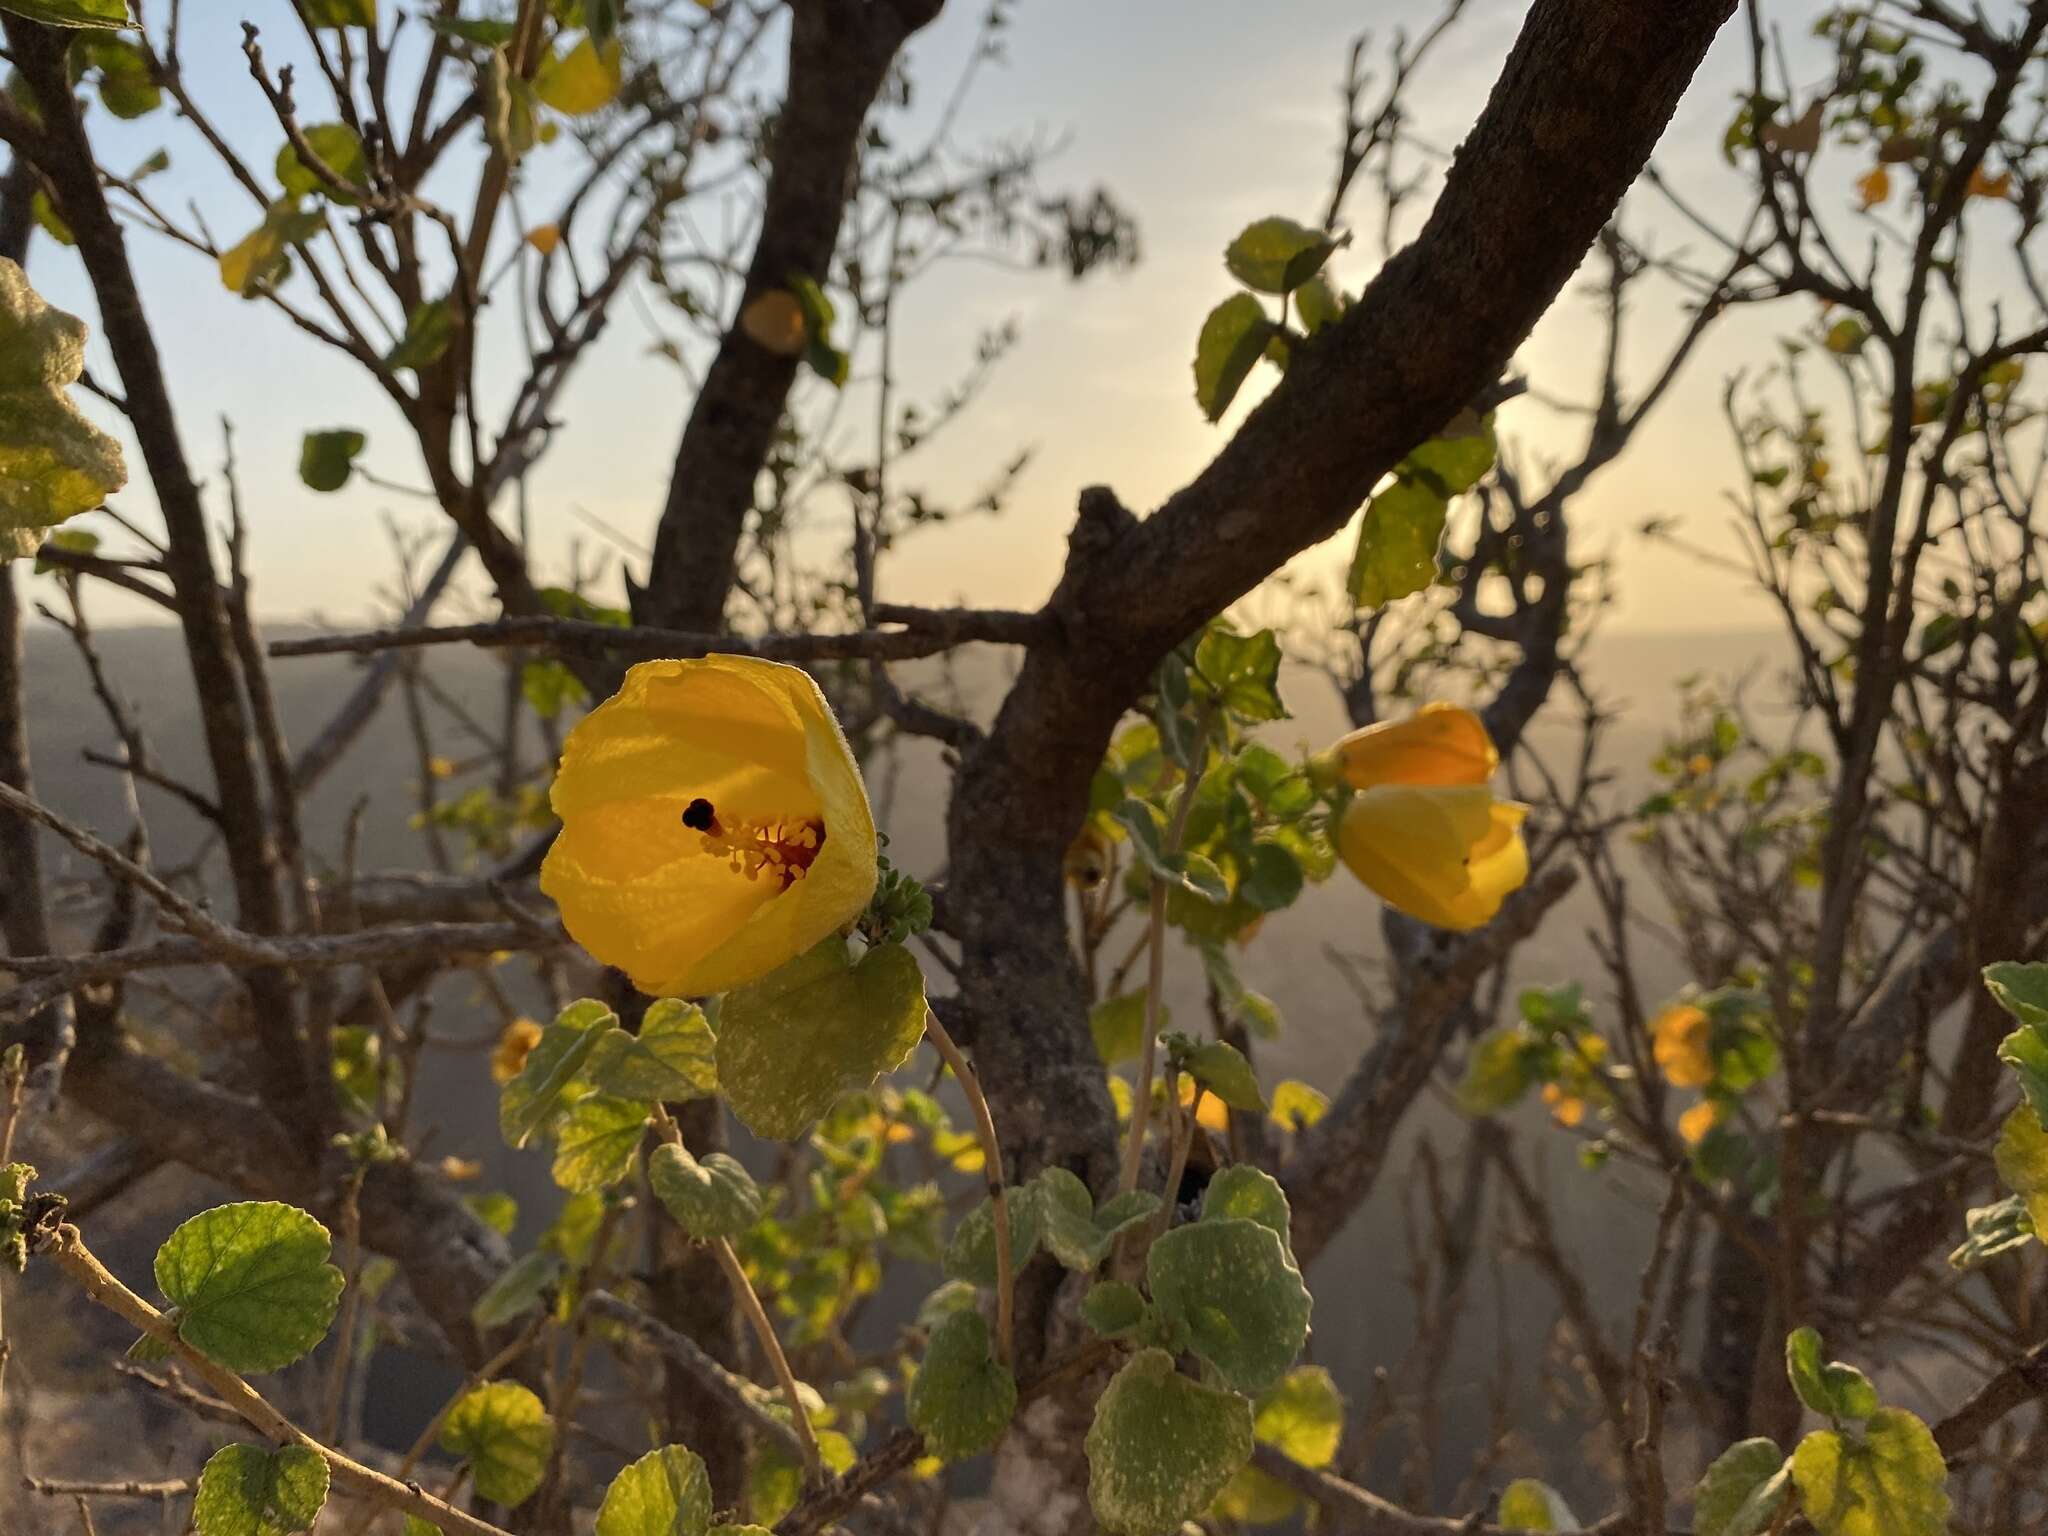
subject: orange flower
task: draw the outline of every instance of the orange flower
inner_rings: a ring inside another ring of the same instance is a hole
[[[1691,1004],[1679,1003],[1665,1008],[1650,1025],[1655,1062],[1672,1085],[1681,1088],[1702,1088],[1714,1079],[1715,1069],[1710,1047],[1711,1020],[1703,1010]]]
[[[1678,1123],[1679,1134],[1688,1145],[1697,1146],[1718,1124],[1720,1116],[1719,1107],[1713,1102],[1704,1100],[1685,1111],[1680,1117]]]
[[[490,1070],[493,1081],[502,1086],[520,1074],[529,1053],[542,1036],[542,1027],[531,1018],[519,1017],[506,1026],[492,1052]]]
[[[1584,1098],[1568,1093],[1559,1083],[1551,1082],[1544,1085],[1542,1092],[1542,1100],[1551,1107],[1552,1114],[1557,1123],[1567,1128],[1574,1128],[1581,1124],[1584,1118],[1587,1106]]]
[[[1528,879],[1528,855],[1520,831],[1527,807],[1495,798],[1486,783],[1499,764],[1498,752],[1479,718],[1468,710],[1434,702],[1406,721],[1383,723],[1352,733],[1309,762],[1311,776],[1326,786],[1346,785],[1356,791],[1345,804],[1336,830],[1339,855],[1354,875],[1395,908],[1437,926],[1458,931],[1479,927],[1496,915],[1504,897]]]

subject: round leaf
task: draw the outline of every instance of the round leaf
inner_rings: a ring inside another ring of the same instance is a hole
[[[300,1445],[288,1445],[274,1450],[252,1444],[229,1444],[211,1455],[200,1473],[192,1511],[193,1527],[198,1536],[286,1536],[311,1529],[325,1504],[329,1482],[329,1466],[320,1455]]]
[[[1197,402],[1209,421],[1219,421],[1277,329],[1257,299],[1242,292],[1220,303],[1206,318],[1200,332],[1193,366]]]
[[[465,1393],[450,1411],[441,1429],[440,1442],[446,1450],[470,1462],[475,1490],[484,1498],[507,1507],[521,1503],[538,1490],[555,1437],[553,1422],[536,1394],[521,1384],[501,1381],[482,1384]]]
[[[1278,1182],[1265,1172],[1249,1164],[1237,1163],[1220,1170],[1213,1176],[1204,1192],[1201,1215],[1203,1221],[1242,1219],[1253,1221],[1273,1231],[1285,1246],[1290,1242],[1291,1213],[1288,1201]]]
[[[653,1192],[677,1224],[692,1237],[703,1239],[738,1236],[759,1220],[763,1204],[760,1192],[748,1171],[730,1155],[714,1152],[699,1160],[682,1147],[665,1141],[649,1157],[649,1175]]]
[[[1225,263],[1231,273],[1248,286],[1265,293],[1284,294],[1300,287],[1315,276],[1337,247],[1323,231],[1305,226],[1285,217],[1265,217],[1246,227],[1225,250]]]
[[[1945,1489],[1947,1469],[1940,1449],[1923,1421],[1900,1409],[1881,1409],[1872,1415],[1858,1439],[1829,1430],[1809,1434],[1796,1449],[1789,1466],[1805,1516],[1823,1536],[1944,1536],[1951,1502]]]
[[[558,1186],[575,1194],[608,1189],[629,1173],[649,1119],[644,1104],[595,1094],[578,1102],[568,1112],[558,1129],[552,1175]]]
[[[1089,1498],[1098,1522],[1120,1536],[1157,1536],[1200,1514],[1249,1458],[1254,1444],[1251,1402],[1235,1393],[1204,1386],[1178,1374],[1167,1352],[1149,1348],[1130,1358],[1099,1398],[1085,1445],[1090,1466]]]
[[[1774,1441],[1760,1437],[1738,1442],[1722,1453],[1708,1468],[1695,1489],[1695,1536],[1754,1536],[1773,1522],[1791,1474],[1785,1456]]]
[[[925,1355],[909,1390],[906,1405],[910,1424],[922,1434],[931,1453],[948,1462],[963,1460],[993,1446],[1008,1426],[1017,1407],[1017,1388],[1011,1372],[992,1358],[987,1324],[977,1311],[957,1311],[945,1318],[930,1336]]]
[[[759,982],[728,992],[722,1005],[716,1051],[717,1076],[736,1115],[758,1136],[788,1141],[803,1135],[845,1093],[864,1090],[906,1060],[922,1037],[926,1006],[921,971],[908,950],[897,944],[872,949],[856,964],[849,964],[844,943],[834,936]]]
[[[361,432],[349,428],[305,433],[298,467],[302,482],[314,491],[325,493],[337,491],[348,481],[353,469],[353,461],[366,445],[366,436]]]
[[[619,1472],[604,1496],[596,1521],[596,1536],[705,1536],[711,1516],[712,1498],[707,1471],[700,1457],[682,1446],[671,1445],[645,1455]]]
[[[1154,1303],[1169,1325],[1234,1388],[1256,1394],[1275,1383],[1293,1362],[1307,1338],[1311,1300],[1302,1278],[1274,1231],[1251,1220],[1202,1221],[1170,1231],[1154,1242],[1147,1254],[1147,1272]]]
[[[279,1369],[307,1355],[328,1332],[345,1279],[328,1260],[331,1245],[328,1230],[305,1211],[277,1202],[240,1202],[201,1212],[178,1227],[156,1253],[154,1271],[159,1290],[177,1307],[180,1338],[219,1364],[242,1374]]]

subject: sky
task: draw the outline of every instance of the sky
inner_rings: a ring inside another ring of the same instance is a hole
[[[941,497],[970,495],[1022,447],[1034,457],[1003,517],[966,519],[907,540],[884,568],[880,595],[887,601],[1034,606],[1055,581],[1079,488],[1106,482],[1133,508],[1150,508],[1199,471],[1274,374],[1263,368],[1220,427],[1207,424],[1193,402],[1189,363],[1203,314],[1233,290],[1220,254],[1240,226],[1267,213],[1319,218],[1335,161],[1346,46],[1368,25],[1382,48],[1396,27],[1423,28],[1435,12],[1425,0],[1303,0],[1254,12],[1237,0],[1020,0],[1002,65],[984,74],[957,125],[956,141],[973,146],[1036,132],[1063,144],[1040,178],[1052,190],[1109,188],[1139,223],[1143,261],[1084,281],[965,263],[938,270],[906,295],[899,371],[907,389],[938,392],[963,373],[981,331],[1013,317],[1022,337],[962,423],[929,450],[907,480]],[[293,332],[278,314],[227,293],[206,259],[138,230],[129,241],[169,370],[189,456],[204,474],[220,465],[220,418],[232,419],[252,542],[257,608],[269,618],[370,618],[392,565],[382,519],[433,529],[433,508],[371,483],[322,497],[297,480],[300,434],[346,424],[368,432],[364,466],[390,485],[424,483],[398,416],[354,365]],[[1730,549],[1725,491],[1738,476],[1720,399],[1728,375],[1769,358],[1771,336],[1814,321],[1811,304],[1727,323],[1698,354],[1653,421],[1572,509],[1576,553],[1617,559],[1622,597],[1614,627],[1674,632],[1763,620],[1767,610],[1714,564],[1638,538],[1646,519],[1675,519],[1696,544]],[[536,557],[544,579],[561,579],[572,543],[615,559],[584,513],[644,543],[658,511],[689,397],[674,366],[651,354],[644,311],[629,303],[580,370],[556,413],[565,424],[529,485]],[[188,7],[184,52],[195,93],[255,164],[267,164],[281,138],[239,56],[241,17],[263,25],[273,64],[293,56],[281,0]],[[1480,109],[1527,5],[1516,0],[1476,0],[1430,60],[1411,97],[1416,133],[1432,145],[1454,146]],[[1657,151],[1656,164],[1702,208],[1734,217],[1744,193],[1718,149],[1747,60],[1736,34],[1724,30]],[[134,125],[93,113],[93,128],[110,164],[168,145],[173,166],[149,184],[165,208],[197,210],[225,241],[256,217],[187,126],[160,114]],[[1545,396],[1584,397],[1593,383],[1599,333],[1587,295],[1570,289],[1519,353],[1518,366]],[[937,102],[976,37],[982,6],[955,0],[910,50],[923,101]],[[1580,428],[1531,399],[1505,408],[1500,429],[1528,465],[1573,453]],[[1651,193],[1637,189],[1623,222],[1654,250],[1712,259],[1712,250]],[[1674,289],[1650,283],[1633,314],[1629,367],[1639,377],[1682,322]],[[91,319],[91,299],[74,254],[39,240],[29,270],[50,299]],[[1376,210],[1368,192],[1349,205],[1367,226],[1330,272],[1354,296],[1377,266]],[[115,504],[153,521],[144,475]],[[1339,567],[1344,539],[1304,562],[1315,573]],[[541,206],[550,170],[530,161],[529,203]],[[142,618],[110,596],[109,620]],[[1790,6],[1796,38],[1811,7]]]

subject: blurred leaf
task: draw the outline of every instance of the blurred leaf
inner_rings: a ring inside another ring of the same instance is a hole
[[[416,372],[430,367],[446,353],[455,333],[456,317],[453,305],[445,300],[431,300],[415,306],[409,314],[404,334],[384,359],[385,366],[394,371],[411,369]]]
[[[533,91],[542,103],[569,116],[581,116],[596,112],[616,99],[621,83],[621,52],[616,40],[600,47],[587,35],[565,55],[549,54],[534,74]]]
[[[1219,421],[1277,329],[1257,299],[1248,294],[1237,294],[1218,305],[1206,318],[1199,335],[1194,363],[1196,399],[1208,421]]]
[[[371,171],[362,141],[353,129],[342,123],[315,124],[302,130],[304,138],[321,161],[342,180],[360,186],[367,185]],[[274,170],[287,195],[296,198],[315,194],[345,206],[356,206],[359,199],[330,189],[303,161],[294,145],[289,141],[277,152]]]
[[[354,459],[366,447],[366,437],[362,432],[352,429],[334,429],[307,433],[303,437],[298,471],[302,482],[316,492],[331,493],[345,486],[352,473]]]
[[[1790,1483],[1790,1465],[1776,1443],[1766,1437],[1740,1441],[1721,1454],[1708,1468],[1695,1489],[1694,1536],[1756,1536],[1773,1523]]]
[[[553,1444],[555,1425],[539,1399],[529,1388],[514,1382],[499,1381],[482,1384],[467,1391],[450,1410],[440,1432],[440,1444],[453,1455],[469,1461],[475,1490],[482,1498],[510,1507],[522,1503],[539,1488]]]
[[[0,531],[46,527],[97,506],[127,481],[120,445],[92,424],[71,401],[66,389],[83,375],[86,328],[78,319],[49,307],[29,285],[20,266],[0,258]]]
[[[1438,571],[1437,555],[1449,506],[1442,495],[1418,479],[1402,477],[1371,499],[1362,522],[1348,584],[1353,603],[1362,608],[1375,608],[1425,589],[1435,581]]]
[[[1262,219],[1246,227],[1225,250],[1225,263],[1230,272],[1249,287],[1270,294],[1288,294],[1316,276],[1337,246],[1322,230],[1311,228],[1277,215]]]

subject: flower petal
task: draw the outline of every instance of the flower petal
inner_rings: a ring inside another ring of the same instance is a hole
[[[1339,852],[1347,866],[1368,887],[1398,909],[1437,926],[1457,928],[1474,927],[1461,904],[1473,886],[1468,863],[1472,848],[1493,833],[1492,796],[1483,785],[1442,787],[1386,785],[1355,795],[1346,807],[1338,829]]]
[[[1498,766],[1498,753],[1478,715],[1440,700],[1426,705],[1410,718],[1367,726],[1342,738],[1331,748],[1344,781],[1360,791],[1387,784],[1432,785],[1474,785],[1486,783]]]

